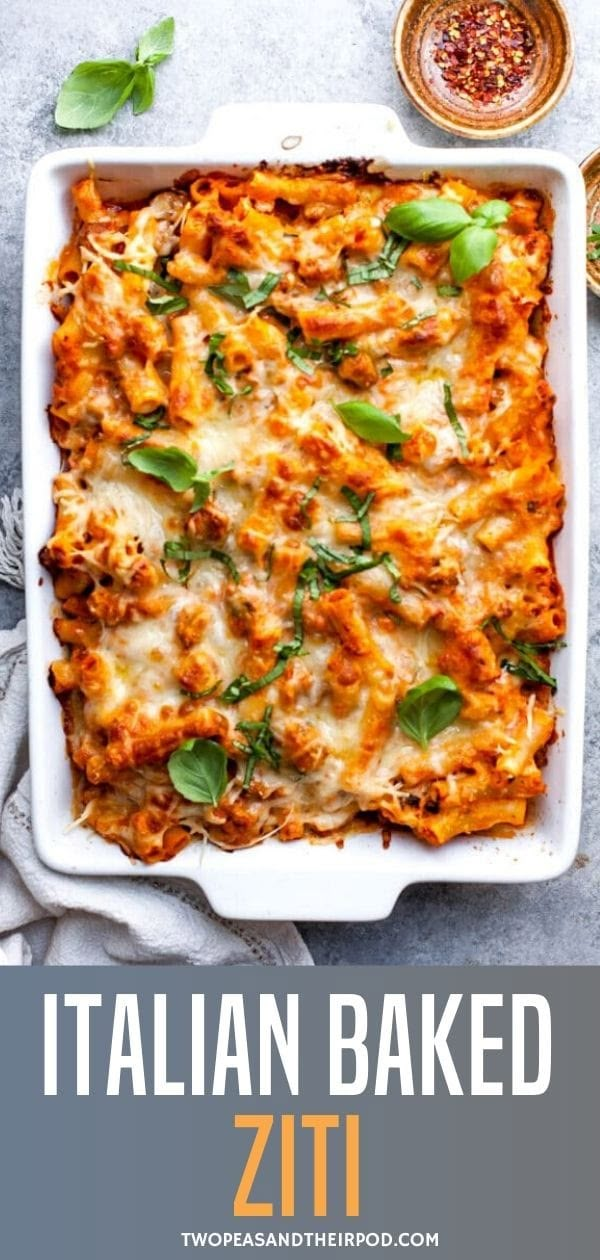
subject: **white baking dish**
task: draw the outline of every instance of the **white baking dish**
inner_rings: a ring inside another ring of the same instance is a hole
[[[534,149],[423,149],[410,144],[393,111],[381,106],[260,104],[224,107],[214,113],[202,141],[181,149],[79,148],[48,154],[35,166],[30,180],[26,221],[23,345],[23,441],[33,823],[37,849],[46,864],[64,872],[89,875],[184,878],[200,885],[218,913],[239,918],[371,920],[388,915],[403,888],[420,881],[518,882],[543,880],[562,874],[573,861],[578,843],[582,776],[588,543],[584,193],[580,172],[571,161],[559,155]],[[49,436],[46,412],[53,374],[50,340],[54,324],[40,291],[47,265],[70,233],[70,187],[93,163],[99,176],[118,196],[138,197],[166,186],[186,168],[237,169],[260,163],[309,165],[344,157],[366,159],[395,178],[412,178],[434,168],[460,174],[484,184],[498,181],[538,187],[550,196],[555,215],[548,373],[557,396],[556,435],[569,498],[565,526],[556,544],[556,558],[568,605],[568,647],[557,655],[558,699],[564,709],[558,742],[552,747],[547,772],[548,791],[525,830],[512,840],[472,836],[433,850],[402,832],[384,849],[379,828],[348,837],[343,846],[271,842],[233,854],[195,844],[167,863],[144,868],[81,826],[71,829],[71,782],[58,705],[47,683],[48,664],[60,652],[51,627],[52,588],[37,555],[54,527],[50,483],[58,465],[58,454]]]

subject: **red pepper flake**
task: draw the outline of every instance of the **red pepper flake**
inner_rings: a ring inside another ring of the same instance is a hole
[[[497,104],[520,87],[533,69],[534,39],[532,30],[526,19],[510,5],[492,1],[484,4],[470,3],[459,5],[444,14],[444,25],[438,27],[439,38],[434,53],[434,58],[447,85],[465,100],[482,105]]]

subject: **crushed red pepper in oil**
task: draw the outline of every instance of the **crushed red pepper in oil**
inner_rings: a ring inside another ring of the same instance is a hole
[[[473,104],[500,104],[504,98],[519,89],[533,68],[534,39],[530,24],[513,6],[493,0],[489,3],[473,3],[459,4],[444,13],[444,26],[439,28],[439,39],[434,52],[434,60],[440,68],[444,81],[457,95]]]

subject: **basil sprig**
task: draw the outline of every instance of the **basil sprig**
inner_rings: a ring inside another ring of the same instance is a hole
[[[225,356],[220,347],[226,335],[222,333],[215,333],[210,336],[208,344],[208,356],[204,363],[204,370],[218,392],[232,399],[246,395],[252,392],[253,387],[251,383],[247,383],[240,391],[236,390],[229,379],[229,375],[225,366]]]
[[[227,281],[220,284],[209,286],[210,291],[225,298],[238,308],[244,310],[249,311],[266,301],[277,285],[281,277],[279,274],[268,272],[256,288],[252,289],[247,276],[242,270],[235,268],[229,268],[227,274]]]
[[[240,582],[240,573],[231,556],[223,550],[210,546],[193,547],[187,539],[183,538],[178,540],[167,540],[164,545],[163,552],[162,567],[167,576],[173,578],[182,585],[186,584],[191,573],[192,562],[203,559],[213,559],[225,567],[236,584]],[[177,573],[173,575],[169,570],[169,563],[174,563],[177,568]]]
[[[167,763],[167,770],[173,786],[179,794],[190,802],[216,806],[227,788],[227,760],[225,752],[221,745],[211,740],[199,739],[190,739],[181,744],[170,756]]]
[[[138,43],[135,62],[120,60],[102,60],[82,62],[73,69],[61,87],[55,111],[55,123],[65,129],[95,129],[108,123],[131,96],[134,114],[141,114],[151,107],[154,97],[154,67],[170,55],[173,50],[175,23],[173,18],[169,17],[156,24],[143,35]]]
[[[233,465],[228,465],[205,472],[199,472],[195,461],[191,456],[177,447],[162,447],[146,445],[138,445],[133,449],[129,449],[123,458],[123,462],[127,463],[143,474],[150,475],[162,481],[175,491],[181,494],[193,488],[194,494],[191,512],[198,511],[208,500],[213,479],[223,472],[230,471]]]
[[[397,706],[397,718],[401,729],[424,749],[435,736],[450,725],[459,714],[463,703],[463,698],[459,689],[454,681],[446,675],[434,675],[421,684],[409,689]]]
[[[444,383],[443,387],[444,401],[444,405],[447,417],[456,435],[460,450],[463,458],[468,458],[470,454],[466,432],[457,414],[453,401],[452,392],[450,384]]]
[[[440,197],[426,197],[395,205],[387,214],[385,224],[389,229],[412,241],[435,243],[451,240],[450,265],[454,279],[459,286],[490,263],[498,243],[498,236],[495,228],[506,221],[511,211],[511,205],[503,200],[493,199],[475,208],[470,215],[459,203]]]
[[[502,659],[501,666],[508,672],[529,682],[549,686],[554,692],[557,687],[557,680],[541,667],[538,658],[540,654],[553,652],[564,645],[564,641],[560,639],[539,643],[533,643],[517,639],[510,639],[503,629],[498,618],[492,617],[487,620],[486,625],[491,625],[495,632],[514,650],[518,660]]]
[[[358,401],[351,401],[334,405],[336,411],[345,424],[358,436],[369,442],[375,443],[400,445],[409,440],[410,435],[404,432],[401,427],[400,418],[396,415],[391,415],[366,402]]]
[[[357,285],[371,282],[391,277],[403,252],[407,248],[408,240],[403,239],[391,230],[387,236],[382,250],[376,259],[368,263],[351,266],[347,263],[346,267],[348,284]]]
[[[271,726],[272,705],[268,705],[265,709],[261,721],[243,721],[237,724],[236,729],[242,732],[247,743],[235,742],[235,747],[247,756],[247,761],[243,783],[244,788],[248,788],[252,779],[256,765],[260,761],[264,761],[277,770],[281,762],[281,755],[275,744],[276,738]]]

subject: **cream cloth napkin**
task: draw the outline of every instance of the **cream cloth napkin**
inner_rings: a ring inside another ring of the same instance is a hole
[[[270,965],[312,963],[311,956],[294,924],[226,921],[214,914],[200,890],[183,881],[71,877],[51,870],[41,863],[34,848],[31,829],[27,745],[27,705],[25,623],[21,621],[14,630],[0,632],[0,963],[12,965],[43,964],[95,964],[166,963],[217,964],[256,963]],[[22,585],[22,522],[20,493],[0,501],[0,580],[17,587]]]

